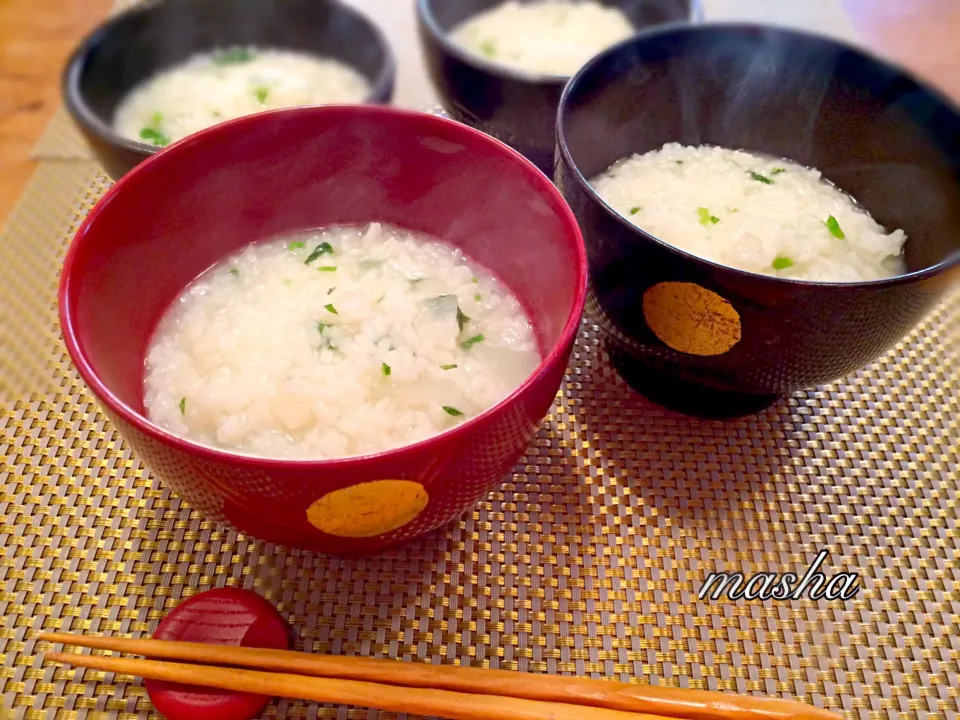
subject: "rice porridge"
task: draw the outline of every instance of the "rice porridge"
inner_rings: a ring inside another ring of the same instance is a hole
[[[902,249],[907,237],[902,230],[887,231],[847,194],[822,177],[819,171],[789,161],[735,150],[707,146],[695,147],[667,144],[660,150],[624,158],[590,182],[600,197],[631,223],[672,246],[719,264],[764,275],[823,282],[855,282],[877,280],[904,273]]]
[[[450,32],[453,41],[491,61],[529,72],[556,75],[573,75],[590,59],[605,49],[632,36],[635,31],[629,19],[619,10],[594,1],[538,0],[530,3],[506,2],[470,18]]]
[[[236,47],[208,53],[197,54],[184,63],[159,73],[135,88],[121,101],[114,118],[115,131],[128,138],[158,146],[164,146],[218,123],[266,110],[300,106],[362,102],[370,91],[369,82],[358,71],[339,61],[291,51]]]
[[[446,244],[374,223],[367,228],[336,228],[254,244],[223,260],[193,282],[161,320],[147,354],[144,388],[147,416],[172,433],[208,445],[257,456],[321,459],[371,453],[416,442],[444,431],[484,411],[514,391],[534,371],[541,359],[530,322],[518,302],[500,282]]]

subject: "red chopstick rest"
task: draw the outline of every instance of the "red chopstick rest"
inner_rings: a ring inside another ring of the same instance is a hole
[[[164,618],[153,635],[154,639],[210,643],[237,646],[278,649],[290,649],[290,628],[273,606],[259,595],[250,591],[231,588],[220,588],[201,593],[182,603]],[[197,687],[147,679],[145,686],[150,699],[157,711],[169,720],[249,720],[259,715],[270,700],[267,696]]]

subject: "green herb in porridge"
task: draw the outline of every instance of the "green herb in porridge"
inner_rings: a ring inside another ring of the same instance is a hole
[[[305,264],[310,264],[325,254],[333,254],[334,251],[332,246],[327,242],[323,242],[315,248],[305,260]]]
[[[218,66],[224,66],[249,62],[254,59],[254,55],[247,48],[232,48],[218,53],[213,57],[213,63]]]
[[[843,240],[846,237],[837,220],[833,215],[830,215],[825,222],[826,227],[835,238]]]
[[[697,212],[699,217],[700,224],[706,226],[720,222],[719,218],[711,214],[707,208],[703,207],[699,207]]]

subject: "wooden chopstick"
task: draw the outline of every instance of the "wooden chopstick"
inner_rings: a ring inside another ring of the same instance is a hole
[[[44,658],[50,661],[148,679],[271,696],[364,707],[398,713],[409,713],[447,718],[451,720],[666,720],[658,716],[558,703],[535,701],[509,697],[461,693],[432,689],[416,689],[350,680],[320,678],[291,674],[158,661],[63,653],[47,653]]]
[[[680,689],[598,680],[454,666],[440,666],[416,663],[209,644],[54,633],[42,633],[37,639],[66,645],[143,655],[153,658],[244,667],[312,676],[377,682],[398,686],[435,689],[464,693],[505,696],[536,701],[562,703],[691,720],[842,720],[839,715],[799,702],[774,698],[736,695],[709,691]]]

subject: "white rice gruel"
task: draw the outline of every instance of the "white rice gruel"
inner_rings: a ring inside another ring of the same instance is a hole
[[[619,9],[607,7],[596,1],[539,0],[531,3],[505,2],[468,19],[450,33],[453,41],[491,61],[528,72],[555,75],[573,75],[590,59],[605,49],[632,36],[635,31],[630,21]]]
[[[171,432],[203,444],[256,456],[309,459],[337,458],[386,450],[434,436],[484,411],[517,389],[541,361],[531,325],[519,303],[496,278],[472,264],[455,248],[406,232],[372,223],[368,228],[338,228],[251,245],[222,261],[192,283],[163,318],[151,342],[146,359],[145,404],[149,418]]]
[[[672,143],[659,150],[622,159],[590,182],[600,197],[637,227],[677,248],[719,264],[760,274],[819,282],[859,282],[887,278],[906,272],[901,253],[906,237],[902,229],[888,232],[848,195],[823,178],[820,172],[786,160],[711,146],[687,147]]]
[[[131,139],[163,146],[218,123],[266,110],[300,106],[362,102],[370,92],[370,84],[360,72],[340,61],[299,52],[247,47],[235,47],[195,55],[184,63],[161,72],[134,88],[122,101],[115,112],[114,127],[116,132]]]

